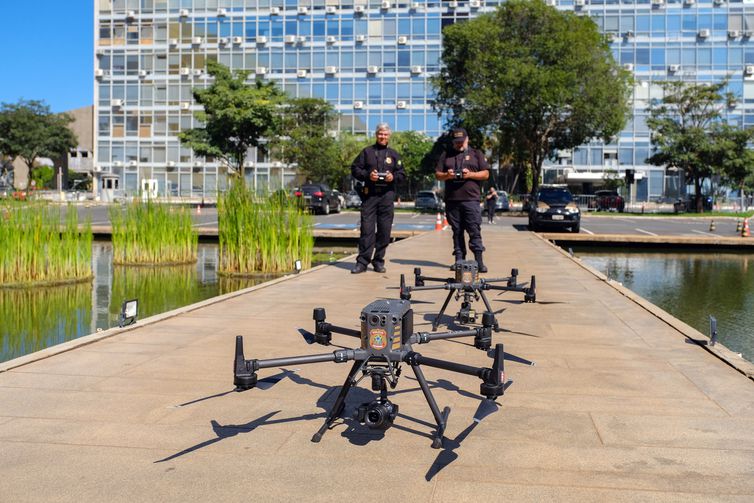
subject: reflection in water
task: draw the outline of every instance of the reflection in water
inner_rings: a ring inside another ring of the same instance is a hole
[[[742,354],[747,360],[754,361],[754,267],[750,267],[751,254],[733,253],[707,253],[649,252],[622,250],[588,250],[573,250],[583,261],[695,328],[704,334],[709,334],[709,315],[715,316],[718,321],[719,340],[727,347]]]
[[[270,274],[245,277],[226,277],[217,275],[218,249],[217,244],[199,244],[197,264],[182,266],[158,267],[112,266],[112,245],[108,242],[94,242],[92,248],[94,278],[92,282],[66,286],[28,289],[0,289],[0,362],[5,361],[57,344],[115,326],[124,300],[139,299],[139,320],[213,297],[259,284],[278,277]],[[336,256],[352,253],[351,249],[335,255],[325,251],[326,263]]]
[[[80,283],[72,285],[40,288],[12,289],[0,289],[0,361],[5,361],[67,341],[89,331],[92,317],[91,302],[91,285],[87,283]]]

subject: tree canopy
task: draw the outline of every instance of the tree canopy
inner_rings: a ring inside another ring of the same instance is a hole
[[[74,120],[69,114],[56,114],[51,112],[49,106],[42,101],[32,100],[20,100],[14,104],[4,103],[0,105],[0,159],[5,158],[12,160],[19,157],[25,162],[29,169],[29,178],[34,179],[35,161],[41,157],[48,157],[52,158],[61,157],[77,145],[78,141],[75,135],[68,126]]]
[[[203,106],[203,110],[195,113],[195,117],[205,126],[184,131],[178,135],[182,143],[191,148],[198,155],[215,157],[223,160],[230,170],[241,177],[248,150],[252,147],[265,149],[264,139],[277,137],[281,128],[282,122],[281,106],[286,96],[273,82],[266,83],[258,80],[251,84],[246,83],[249,72],[245,71],[233,72],[221,64],[209,59],[206,71],[216,79],[208,88],[198,88],[193,91],[195,101]]]
[[[596,138],[607,141],[624,127],[629,113],[630,73],[615,62],[606,39],[591,18],[549,7],[541,0],[509,0],[492,12],[469,21],[448,26],[443,32],[442,71],[432,80],[438,92],[434,105],[439,112],[451,112],[451,125],[465,125],[473,139],[475,133],[493,137],[501,155],[506,154],[518,162],[528,163],[534,174],[533,191],[537,187],[543,161],[561,149],[570,149]]]
[[[400,131],[392,133],[389,143],[389,146],[398,152],[401,157],[407,178],[407,185],[406,190],[409,195],[413,196],[416,191],[426,187],[434,182],[434,166],[424,167],[422,160],[432,148],[434,143],[432,139],[420,132],[411,130],[407,131]]]
[[[651,164],[661,166],[673,166],[682,170],[695,187],[695,207],[700,213],[703,209],[701,187],[704,179],[710,176],[724,164],[734,173],[739,162],[733,159],[736,148],[745,148],[746,141],[741,145],[741,138],[722,122],[723,110],[735,103],[732,94],[722,92],[728,82],[708,83],[692,83],[680,81],[659,82],[664,92],[663,98],[660,102],[652,104],[647,124],[652,132],[652,141],[655,152],[647,161]]]

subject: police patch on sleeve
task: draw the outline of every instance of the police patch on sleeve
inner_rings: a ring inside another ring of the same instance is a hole
[[[392,158],[388,157],[385,159],[385,163],[388,164],[392,164]]]

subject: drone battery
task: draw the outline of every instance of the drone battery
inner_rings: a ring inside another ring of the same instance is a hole
[[[361,323],[361,348],[374,354],[381,355],[400,350],[404,342],[403,338],[410,336],[413,331],[413,322],[412,318],[413,312],[410,308],[410,302],[406,300],[391,300],[378,300],[368,305],[363,309],[360,317]]]
[[[478,265],[476,261],[472,260],[467,260],[462,262],[455,267],[456,276],[455,281],[466,285],[470,285],[478,280]]]

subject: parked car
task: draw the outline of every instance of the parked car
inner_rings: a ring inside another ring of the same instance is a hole
[[[300,199],[302,205],[315,213],[321,213],[326,215],[332,212],[336,213],[340,212],[341,206],[340,201],[336,194],[325,184],[307,184],[294,191],[294,196]]]
[[[438,194],[433,191],[418,191],[415,201],[415,209],[418,211],[422,211],[437,212],[444,211],[444,203]]]
[[[599,190],[595,192],[594,207],[598,211],[609,211],[614,210],[619,212],[623,212],[625,207],[625,201],[622,196],[620,196],[616,190]]]
[[[346,208],[360,208],[362,204],[361,198],[355,190],[350,190],[346,195]]]
[[[580,211],[567,187],[559,186],[540,186],[534,198],[530,203],[529,216],[529,229],[535,231],[544,228],[557,228],[562,229],[569,228],[573,233],[578,233],[580,229]]]
[[[510,205],[508,195],[506,192],[501,190],[497,192],[498,196],[495,205],[495,213],[506,212],[510,210]],[[483,214],[487,214],[487,206],[483,199],[482,205],[483,203]]]

